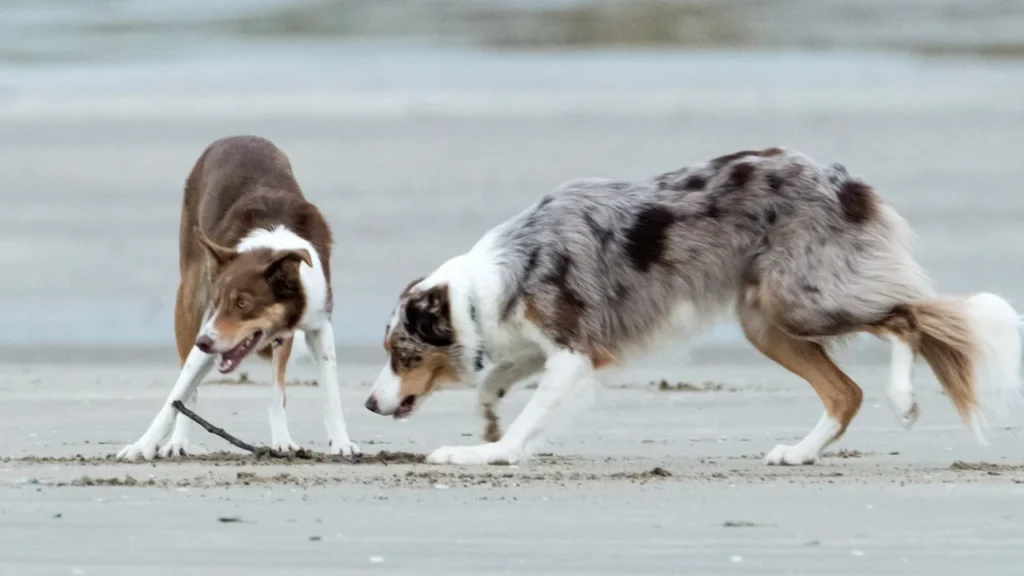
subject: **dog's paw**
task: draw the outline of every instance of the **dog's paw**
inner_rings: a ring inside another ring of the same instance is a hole
[[[474,446],[463,446],[443,447],[436,450],[427,456],[427,462],[433,464],[475,465],[494,464],[516,464],[521,458],[517,451],[507,449],[498,442]]]
[[[138,460],[140,457],[145,460],[151,460],[155,457],[158,445],[138,442],[137,442],[124,447],[117,455],[117,459],[133,461]]]
[[[766,455],[764,460],[767,465],[807,465],[812,464],[816,461],[818,454],[802,449],[798,446],[778,445]]]
[[[333,439],[329,442],[328,453],[334,455],[352,456],[361,454],[361,450],[357,445],[347,438],[340,439]]]
[[[271,449],[281,452],[297,452],[301,450],[301,447],[293,441],[291,439],[282,441],[275,440],[271,442]]]
[[[169,458],[188,455],[188,445],[187,441],[181,441],[173,439],[164,445],[160,447],[157,452],[161,458]]]
[[[918,419],[919,415],[919,410],[913,390],[904,390],[890,389],[887,393],[887,400],[889,405],[901,426],[906,429],[910,429]]]

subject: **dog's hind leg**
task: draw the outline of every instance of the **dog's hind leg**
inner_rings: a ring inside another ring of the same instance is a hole
[[[902,426],[908,429],[912,427],[919,415],[919,411],[914,390],[912,384],[912,380],[915,357],[915,353],[912,347],[897,336],[891,335],[886,337],[890,341],[892,348],[892,353],[890,373],[890,379],[886,394],[889,406]]]
[[[536,374],[542,370],[544,365],[544,356],[539,352],[514,361],[500,364],[492,369],[478,388],[478,402],[485,425],[484,439],[488,442],[496,442],[500,440],[502,435],[498,417],[496,413],[497,406],[511,388],[520,381]]]
[[[272,350],[272,369],[273,373],[272,398],[268,411],[271,431],[271,447],[276,450],[285,451],[299,450],[299,446],[293,441],[288,428],[286,413],[286,401],[285,380],[287,364],[292,350],[294,339],[289,337]]]
[[[820,343],[794,337],[769,322],[756,311],[748,311],[740,317],[746,336],[758,350],[794,374],[803,378],[811,384],[825,405],[825,412],[814,427],[801,441],[794,445],[778,445],[766,455],[765,461],[769,464],[784,464],[793,465],[814,463],[824,448],[842,436],[861,406],[863,394],[859,386],[836,366]]]

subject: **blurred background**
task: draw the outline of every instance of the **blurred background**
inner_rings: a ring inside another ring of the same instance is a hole
[[[173,355],[172,313],[177,280],[177,234],[183,181],[202,150],[215,138],[245,132],[271,138],[290,156],[300,184],[334,226],[335,324],[340,346],[351,356],[374,359],[394,299],[409,279],[468,249],[482,233],[567,179],[579,176],[641,178],[742,148],[792,146],[823,162],[839,161],[870,182],[908,218],[920,236],[919,255],[945,292],[998,291],[1024,307],[1024,0],[488,1],[140,0],[0,0],[0,355],[46,354],[51,359],[149,350],[170,362]],[[707,348],[745,346],[736,328],[724,325],[701,341]]]

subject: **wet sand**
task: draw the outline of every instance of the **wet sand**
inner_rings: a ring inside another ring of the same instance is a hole
[[[441,444],[477,443],[482,424],[475,415],[471,390],[438,393],[411,419],[399,423],[361,409],[375,365],[346,365],[343,398],[353,437],[368,455],[356,462],[258,461],[194,427],[195,458],[149,463],[116,463],[109,456],[143,431],[174,375],[173,366],[128,364],[5,365],[0,368],[2,438],[0,470],[0,572],[7,574],[316,574],[328,572],[398,574],[893,574],[1016,573],[1024,558],[1024,445],[1021,426],[996,426],[988,431],[989,446],[978,446],[929,375],[918,377],[922,417],[913,431],[900,430],[881,397],[886,367],[855,362],[847,367],[868,392],[864,408],[845,438],[816,466],[768,468],[759,458],[776,443],[797,440],[815,420],[821,406],[808,386],[774,366],[704,362],[698,357],[683,382],[647,382],[642,371],[614,373],[554,434],[536,458],[520,466],[440,467],[415,462]],[[207,384],[200,391],[199,414],[241,438],[257,444],[267,439],[268,367],[252,363],[247,383]],[[318,387],[307,382],[289,388],[289,414],[294,437],[308,449],[323,449]],[[507,423],[522,406],[530,391],[519,388],[501,409]],[[297,381],[309,380],[308,367],[295,369]]]

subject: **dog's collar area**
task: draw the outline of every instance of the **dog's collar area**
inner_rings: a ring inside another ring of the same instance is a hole
[[[475,372],[481,372],[484,368],[484,362],[486,355],[483,343],[483,331],[481,326],[478,321],[475,301],[471,295],[469,305],[469,314],[470,318],[473,323],[477,338],[476,349],[474,354],[473,365]]]

